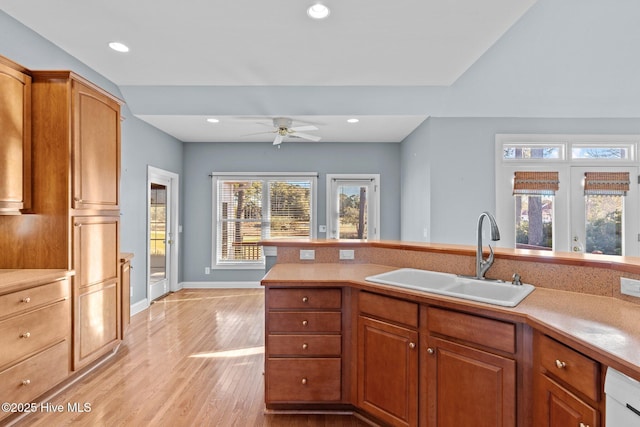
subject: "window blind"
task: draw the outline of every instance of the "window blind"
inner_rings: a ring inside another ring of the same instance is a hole
[[[513,195],[555,195],[555,193],[559,188],[559,172],[523,171],[517,171],[514,173],[513,186]]]
[[[629,190],[630,186],[630,178],[628,172],[585,172],[584,189],[584,195],[620,195],[625,196]]]

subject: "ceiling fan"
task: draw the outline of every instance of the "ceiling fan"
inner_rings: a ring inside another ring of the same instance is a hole
[[[274,133],[276,134],[272,145],[278,145],[282,143],[285,137],[290,137],[306,139],[315,142],[319,141],[321,137],[305,133],[307,131],[315,131],[319,129],[314,125],[292,126],[293,120],[289,118],[279,117],[277,118],[273,118],[273,123],[274,131],[264,133]]]

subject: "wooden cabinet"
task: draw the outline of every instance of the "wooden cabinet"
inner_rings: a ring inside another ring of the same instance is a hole
[[[342,290],[338,288],[319,289],[309,288],[292,288],[284,289],[267,287],[266,292],[266,346],[265,369],[265,399],[267,408],[273,408],[285,404],[315,404],[338,403],[343,402],[342,382]]]
[[[603,408],[602,395],[601,367],[599,363],[571,348],[541,333],[535,333],[534,341],[534,425],[548,427],[596,427],[602,425],[603,421],[601,409]]]
[[[0,56],[0,211],[0,215],[13,214],[19,214],[21,210],[29,210],[31,201],[31,78],[25,69],[9,60]]]
[[[64,278],[50,283],[31,285],[20,290],[0,295],[0,401],[5,402],[26,403],[31,402],[51,388],[65,379],[69,374],[69,361],[71,322],[70,301],[70,288],[68,279]],[[0,419],[10,415],[9,411],[0,412]]]
[[[418,413],[418,304],[361,291],[359,297],[357,368],[357,406],[383,422],[396,426],[417,426]]]
[[[84,209],[117,210],[119,203],[120,144],[120,104],[110,96],[95,89],[76,79],[71,79],[73,127],[73,209]]]
[[[77,369],[90,363],[110,350],[118,343],[121,336],[120,289],[119,275],[120,261],[118,245],[119,218],[112,216],[75,216],[73,228],[73,247],[75,275],[73,285],[75,298],[74,311],[74,368]]]
[[[129,253],[122,253],[120,259],[120,281],[121,303],[121,334],[120,338],[123,339],[130,325],[130,295],[131,290],[130,281],[132,267],[131,262],[133,258],[133,254]]]
[[[464,425],[485,426],[515,426],[517,421],[516,416],[516,361],[513,354],[516,349],[516,329],[514,324],[468,314],[432,307],[427,308],[427,326],[428,332],[421,356],[426,367],[426,411],[427,425],[434,427],[455,427]]]

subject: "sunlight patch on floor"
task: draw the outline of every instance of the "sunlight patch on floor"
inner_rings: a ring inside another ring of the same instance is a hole
[[[189,357],[194,358],[231,358],[248,356],[260,354],[264,354],[264,346],[259,346],[257,347],[251,347],[239,349],[222,351],[214,352],[208,352],[196,353],[189,356]]]

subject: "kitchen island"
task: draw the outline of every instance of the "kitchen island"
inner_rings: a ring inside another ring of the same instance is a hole
[[[556,258],[531,251],[496,250],[496,262],[488,274],[506,280],[517,270],[526,282],[538,288],[516,307],[508,308],[368,282],[364,278],[405,266],[464,274],[472,272],[474,251],[472,247],[375,242],[308,241],[282,242],[268,241],[265,245],[278,247],[277,262],[261,282],[266,288],[266,402],[268,410],[348,410],[365,419],[383,424],[444,426],[467,421],[466,415],[492,417],[504,425],[552,425],[558,411],[566,411],[562,419],[593,426],[604,424],[604,382],[607,366],[640,380],[640,306],[635,298],[619,294],[619,277],[634,277],[639,271],[636,259],[626,258],[561,255]],[[311,379],[305,374],[286,370],[292,361],[310,363],[309,372],[315,372],[313,363],[332,361],[341,367],[327,378]],[[340,336],[340,352],[308,354],[309,338]],[[313,291],[339,291],[340,304],[307,306]],[[313,322],[314,331],[307,330],[313,315],[339,313],[341,324],[324,331],[322,322]],[[300,351],[273,352],[272,340],[291,339],[301,339]],[[284,393],[280,387],[282,377],[269,370],[275,363],[280,371],[292,373]],[[451,405],[451,394],[479,403],[460,408]],[[315,261],[299,260],[299,249],[315,250]],[[292,324],[273,325],[274,316],[288,315]],[[339,250],[354,250],[354,260],[340,260]],[[271,305],[274,290],[281,293],[279,305]],[[314,394],[310,389],[319,384],[324,394]],[[281,292],[291,292],[288,306]],[[554,282],[546,286],[540,281],[553,277]],[[298,389],[305,391],[307,398],[301,398]]]

